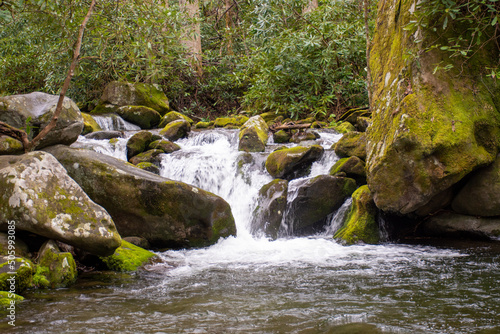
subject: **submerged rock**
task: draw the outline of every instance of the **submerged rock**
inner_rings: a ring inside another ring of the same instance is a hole
[[[52,239],[43,244],[39,252],[37,269],[34,278],[34,283],[37,287],[44,288],[57,288],[66,287],[76,282],[77,274],[76,264],[71,253],[67,252],[61,252],[58,246]]]
[[[0,97],[0,120],[16,128],[25,129],[27,124],[30,126],[29,136],[30,140],[49,124],[55,111],[59,96],[38,92],[28,94]],[[35,148],[39,149],[50,145],[61,144],[69,145],[76,141],[78,137],[82,132],[84,125],[83,118],[77,105],[70,99],[66,97],[63,102],[63,107],[55,127],[44,137]]]
[[[0,196],[0,228],[6,230],[8,221],[16,221],[15,229],[27,231],[72,245],[93,254],[100,255],[107,255],[113,252],[120,244],[120,237],[111,218],[103,208],[92,201],[76,182],[68,176],[64,167],[51,155],[45,152],[38,151],[19,156],[0,156],[0,188],[3,192]],[[78,169],[78,162],[75,161],[74,167]]]
[[[479,70],[489,66],[494,67],[498,64],[499,55],[497,46],[487,44],[471,56],[463,66],[456,66],[447,71],[435,71],[436,64],[450,64],[449,51],[435,48],[425,53],[421,45],[446,44],[446,34],[469,30],[468,23],[462,20],[450,20],[448,29],[438,36],[434,28],[441,31],[442,22],[429,16],[416,33],[405,29],[413,18],[415,3],[411,1],[380,1],[369,63],[372,79],[372,124],[367,131],[367,164],[368,184],[373,193],[376,205],[384,211],[405,214],[416,211],[437,194],[451,187],[472,171],[493,161],[498,153],[500,133],[500,91],[495,78],[488,77]],[[433,4],[422,2],[423,9]],[[415,38],[423,42],[415,44]],[[407,57],[414,53],[417,57]]]
[[[278,233],[283,216],[286,210],[288,187],[288,181],[279,179],[275,179],[262,187],[259,191],[258,203],[256,208],[253,213],[253,219],[251,225],[250,231],[254,236],[263,233],[267,238],[275,239],[278,237]]]
[[[289,180],[307,175],[313,162],[321,158],[324,151],[323,147],[319,145],[314,145],[310,146],[300,146],[289,148],[285,148],[279,149],[271,153],[268,157],[265,164],[266,169],[269,173],[269,174],[275,178],[283,178]]]
[[[339,208],[344,202],[356,189],[356,183],[353,179],[326,175],[321,175],[316,177],[302,181],[293,195],[290,200],[291,202],[288,209],[287,219],[291,221],[293,233],[297,235],[301,235],[314,234],[323,229],[327,221],[327,216]]]
[[[122,240],[122,244],[112,255],[105,257],[100,257],[100,260],[106,265],[107,269],[120,272],[131,271],[135,271],[140,267],[146,264],[157,255],[142,248],[124,240]]]
[[[341,228],[335,233],[334,238],[345,244],[351,245],[361,242],[369,244],[376,244],[379,242],[380,238],[379,228],[376,219],[377,209],[373,201],[373,197],[367,185],[364,185],[357,189],[352,195],[352,202],[350,210],[346,220]]]
[[[238,151],[255,152],[264,152],[268,138],[268,134],[269,128],[263,118],[257,115],[250,118],[241,128],[239,134],[239,144]]]
[[[138,236],[146,238],[152,246],[158,248],[181,247],[199,247],[214,244],[220,238],[236,234],[236,228],[229,204],[220,197],[196,187],[167,179],[139,169],[121,160],[84,149],[74,149],[60,145],[45,149],[55,156],[67,169],[69,174],[86,192],[95,202],[105,207],[113,218],[118,230],[123,237]]]

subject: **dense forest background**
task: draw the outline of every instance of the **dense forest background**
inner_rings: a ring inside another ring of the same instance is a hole
[[[325,116],[345,110],[350,107],[368,105],[366,85],[366,36],[363,1],[309,0],[179,0],[172,1],[107,0],[98,1],[86,30],[79,64],[67,95],[77,102],[83,111],[91,110],[98,100],[106,83],[115,80],[154,83],[160,85],[169,98],[175,110],[203,119],[242,111],[259,112],[271,111],[286,112],[293,117],[303,117],[307,115]],[[66,75],[79,26],[88,9],[90,1],[59,0],[55,1],[4,1],[0,2],[0,95],[27,93],[37,91],[57,94]],[[367,20],[372,30],[376,8],[374,0]]]

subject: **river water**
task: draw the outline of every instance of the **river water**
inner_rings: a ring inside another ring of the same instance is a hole
[[[136,273],[96,273],[82,274],[75,286],[65,289],[28,292],[26,301],[18,306],[15,332],[32,333],[500,333],[500,253],[488,244],[449,248],[396,244],[341,246],[331,238],[342,214],[332,215],[331,224],[320,234],[305,238],[283,237],[273,241],[249,234],[249,227],[259,188],[272,180],[262,167],[268,152],[247,154],[237,151],[237,131],[212,130],[194,134],[178,142],[182,150],[163,157],[161,175],[195,185],[219,195],[230,203],[237,226],[237,236],[221,240],[214,246],[202,249],[158,252],[163,262],[150,265]],[[310,176],[327,173],[337,158],[329,148],[340,136],[323,131],[321,143],[327,150],[322,160],[314,165]],[[125,138],[113,145],[105,141],[86,140],[82,137],[76,146],[90,146],[97,151],[124,159]],[[292,196],[297,180],[292,182],[289,191]],[[277,146],[271,143],[270,150]],[[286,220],[283,228],[286,233]]]

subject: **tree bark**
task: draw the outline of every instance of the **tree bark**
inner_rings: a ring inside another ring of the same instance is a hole
[[[202,66],[202,58],[201,35],[199,19],[199,4],[198,0],[179,0],[180,10],[186,14],[187,18],[190,22],[186,24],[181,42],[186,48],[189,52],[193,66],[200,77],[203,73]]]
[[[368,96],[369,104],[370,109],[371,107],[372,100],[371,83],[371,73],[369,65],[370,51],[371,43],[370,43],[369,20],[369,14],[370,0],[364,0],[364,19],[365,29],[366,47],[366,51],[367,85]]]

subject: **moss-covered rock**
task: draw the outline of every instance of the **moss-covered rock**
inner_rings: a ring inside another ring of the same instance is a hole
[[[141,169],[155,174],[160,175],[160,168],[156,165],[150,162],[140,162],[135,166]]]
[[[275,179],[262,187],[259,191],[258,204],[252,215],[253,218],[250,230],[253,235],[258,235],[262,233],[267,237],[273,239],[277,238],[282,219],[285,212],[287,203],[288,181],[279,179]]]
[[[283,117],[281,118],[287,117],[286,113],[280,112],[264,112],[266,113],[261,113],[260,115],[264,120],[266,123],[272,121],[273,121],[278,117]]]
[[[77,270],[75,261],[71,253],[67,252],[61,252],[54,240],[49,240],[44,243],[40,249],[38,259],[37,270],[36,275],[44,275],[44,278],[38,277],[35,280],[39,288],[57,288],[66,287],[74,283],[77,277]]]
[[[344,122],[337,124],[332,128],[336,131],[343,134],[351,132],[356,131],[356,130],[355,126],[348,122]]]
[[[241,115],[237,115],[239,116],[231,117],[221,117],[216,119],[214,123],[214,127],[226,127],[230,126],[235,127],[241,127],[249,118],[245,116]]]
[[[24,129],[28,123],[31,129],[28,136],[30,140],[49,124],[55,111],[59,96],[38,92],[27,94],[0,97],[0,120],[9,124],[17,128]],[[79,109],[75,103],[70,99],[66,97],[63,101],[62,109],[55,127],[44,137],[36,147],[38,149],[48,146],[58,144],[62,144],[69,145],[76,141],[78,137],[82,132],[84,125],[83,119]]]
[[[206,129],[211,127],[212,125],[213,127],[213,122],[209,122],[199,121],[201,122],[197,122],[195,126],[196,129]]]
[[[171,141],[175,141],[181,138],[187,138],[191,129],[190,123],[188,121],[181,119],[183,120],[176,120],[169,123],[160,131],[160,135],[164,136],[166,138]]]
[[[289,180],[307,175],[313,162],[321,158],[324,151],[323,147],[319,145],[314,145],[310,146],[299,146],[291,148],[283,148],[276,150],[270,154],[266,160],[265,166],[270,175],[276,178],[283,178]]]
[[[181,148],[180,146],[170,141],[166,140],[157,140],[152,142],[148,145],[149,150],[150,149],[157,149],[161,150],[165,153],[167,154],[180,150]]]
[[[121,239],[109,214],[100,206],[93,202],[74,180],[68,176],[65,168],[50,154],[40,151],[36,151],[20,156],[0,156],[0,188],[2,192],[0,196],[0,229],[7,230],[7,222],[14,221],[16,229],[27,231],[72,245],[90,253],[98,255],[110,255],[119,245]],[[79,169],[79,161],[74,161],[72,167]]]
[[[168,124],[176,120],[183,120],[187,121],[191,125],[193,125],[194,121],[189,117],[181,113],[173,111],[171,111],[163,116],[158,126],[159,128],[163,128]]]
[[[293,233],[297,235],[307,235],[314,234],[323,230],[327,221],[327,216],[339,208],[343,203],[356,189],[356,183],[354,179],[325,175],[321,175],[310,179],[305,179],[299,184],[294,197],[290,204],[288,217],[289,215]]]
[[[125,120],[132,123],[138,125],[142,129],[150,129],[155,127],[159,124],[161,119],[161,115],[155,110],[151,108],[144,106],[129,105],[125,106],[122,106],[116,109],[116,113]]]
[[[96,131],[85,135],[85,138],[89,139],[104,140],[109,140],[117,138],[122,138],[125,134],[121,131]]]
[[[7,310],[12,304],[16,305],[24,300],[24,297],[21,296],[14,293],[12,293],[5,291],[0,291],[0,309],[5,310]]]
[[[368,186],[364,185],[357,189],[352,195],[352,202],[350,210],[346,220],[341,228],[335,233],[334,238],[345,244],[351,245],[361,242],[369,244],[377,244],[380,240],[379,228],[376,220],[377,210],[371,193]]]
[[[356,124],[356,127],[359,132],[366,132],[366,131],[371,124],[372,122],[371,118],[367,117],[358,117]]]
[[[83,149],[74,149],[61,145],[47,148],[67,169],[69,174],[95,202],[105,207],[114,220],[118,230],[123,237],[138,236],[146,238],[154,248],[184,247],[200,247],[216,243],[219,239],[237,233],[229,204],[220,197],[196,187],[164,178],[142,170],[124,161]]]
[[[94,114],[98,113],[115,112],[119,107],[126,106],[145,106],[155,110],[161,115],[163,115],[170,111],[169,102],[165,94],[153,85],[141,83],[134,83],[113,81],[109,83],[104,90],[98,105],[92,112]]]
[[[365,133],[355,132],[350,132],[343,135],[341,139],[336,143],[332,147],[337,155],[341,157],[347,157],[356,156],[364,161],[366,158],[366,137]]]
[[[130,271],[136,271],[140,267],[148,263],[153,258],[157,255],[122,239],[122,243],[120,247],[116,249],[115,253],[109,256],[105,257],[100,257],[100,259],[107,267],[110,270],[121,272]]]
[[[29,259],[20,257],[0,256],[0,291],[7,291],[20,294],[33,285],[34,264]]]
[[[24,149],[22,142],[18,140],[8,136],[2,135],[0,135],[0,155],[4,155],[17,154],[23,153]]]
[[[316,140],[320,138],[320,136],[317,132],[307,131],[296,131],[292,136],[289,141],[295,143],[300,143],[304,141],[312,141]]]
[[[437,194],[451,187],[472,171],[494,161],[498,151],[500,135],[500,91],[495,80],[484,75],[483,69],[488,66],[495,67],[498,63],[499,55],[498,48],[486,46],[477,52],[462,66],[456,66],[448,71],[435,71],[436,63],[444,66],[450,62],[449,53],[438,48],[423,53],[421,47],[442,42],[446,45],[447,32],[439,33],[432,31],[436,27],[439,32],[444,22],[429,16],[426,28],[419,29],[418,35],[405,29],[412,18],[412,11],[417,10],[413,1],[379,1],[376,29],[373,39],[369,63],[372,79],[372,124],[367,131],[367,165],[368,183],[373,193],[376,205],[384,211],[406,214],[417,210]],[[468,30],[467,26],[447,28],[450,33]],[[414,43],[417,37],[423,43]],[[462,19],[459,24],[467,25]],[[410,53],[419,56],[409,57]],[[456,24],[450,20],[449,25]]]
[[[129,236],[131,237],[126,237],[122,239],[134,245],[144,249],[150,249],[150,245],[148,241],[145,238],[133,236]]]
[[[15,233],[11,231],[15,231],[15,225],[11,225],[13,229],[9,229],[10,235],[9,239],[9,234],[0,232],[0,255],[4,255],[6,256],[13,253],[17,256],[24,257],[29,257],[29,249],[26,243],[18,237],[15,237]]]
[[[145,151],[149,146],[149,144],[156,140],[160,140],[160,137],[154,135],[148,131],[141,131],[136,133],[128,140],[126,145],[127,151],[127,160]]]
[[[355,179],[358,182],[362,181],[367,179],[366,178],[365,163],[359,158],[355,156],[347,158],[343,158],[336,162],[331,168],[329,172],[330,175],[334,176],[340,173],[344,173],[348,177]]]
[[[274,133],[273,134],[273,141],[276,143],[287,143],[290,141],[291,137],[291,133],[288,132],[284,130],[280,130]]]
[[[81,114],[83,118],[84,126],[83,130],[81,134],[82,135],[86,135],[90,133],[98,131],[102,131],[102,128],[101,128],[90,114],[84,113],[82,112]]]
[[[137,165],[140,163],[147,162],[152,163],[158,165],[160,164],[161,160],[160,154],[164,154],[164,150],[155,149],[151,149],[149,150],[141,153],[129,159],[129,162],[133,164],[133,165]]]
[[[498,156],[494,163],[487,167],[475,171],[465,185],[457,194],[453,200],[452,205],[453,210],[458,213],[475,216],[500,216],[500,159]]]
[[[423,221],[419,228],[419,233],[427,237],[430,236],[435,237],[462,238],[466,237],[473,238],[492,238],[498,240],[500,237],[500,219],[497,217],[482,217],[463,215],[451,212],[444,212],[434,215]]]
[[[269,128],[267,124],[261,116],[257,115],[249,119],[241,128],[239,134],[239,144],[238,149],[239,151],[254,152],[264,152],[268,138],[268,134]]]

